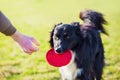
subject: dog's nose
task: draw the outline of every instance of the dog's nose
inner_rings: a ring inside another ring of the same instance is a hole
[[[62,51],[62,49],[61,48],[57,48],[55,51],[58,53],[61,53]]]

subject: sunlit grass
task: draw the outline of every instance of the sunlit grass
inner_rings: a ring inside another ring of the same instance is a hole
[[[49,32],[53,29],[54,25],[60,22],[67,23],[69,23],[73,21],[80,21],[81,24],[82,22],[78,17],[81,9],[89,8],[92,9],[102,12],[105,16],[108,22],[108,26],[105,26],[109,34],[109,36],[101,35],[102,37],[105,48],[105,59],[106,65],[104,69],[103,80],[119,80],[120,78],[120,50],[120,17],[119,19],[120,13],[120,8],[119,10],[120,4],[119,6],[120,1],[118,0],[91,0],[41,0],[1,0],[0,3],[0,8],[3,12],[11,21],[18,30],[27,35],[30,35],[35,37],[40,43],[40,50],[32,55],[28,55],[21,51],[19,47],[13,40],[8,37],[7,37],[2,34],[0,34],[0,72],[4,74],[5,78],[8,80],[59,80],[60,75],[59,74],[58,69],[49,65],[48,64],[45,59],[45,55],[48,49],[50,48],[48,43],[49,39]]]

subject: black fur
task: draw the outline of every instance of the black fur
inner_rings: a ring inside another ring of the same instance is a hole
[[[55,25],[55,26],[51,33],[50,42],[51,47],[55,49],[57,51],[55,52],[61,53],[69,49],[73,52],[75,53],[75,60],[74,60],[76,64],[78,69],[81,68],[83,68],[82,74],[80,75],[78,74],[75,80],[101,80],[104,64],[104,49],[100,35],[100,30],[103,33],[107,34],[107,33],[103,27],[103,23],[104,25],[106,22],[101,13],[91,10],[85,10],[80,13],[80,17],[84,22],[84,23],[80,25],[78,22],[74,22],[70,24],[62,24]]]

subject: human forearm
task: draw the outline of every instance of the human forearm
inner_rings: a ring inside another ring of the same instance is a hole
[[[16,29],[5,15],[0,11],[0,32],[1,32],[6,35],[9,36],[15,33],[16,31]]]

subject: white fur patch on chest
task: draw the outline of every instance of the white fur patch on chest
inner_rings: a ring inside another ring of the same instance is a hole
[[[74,62],[75,58],[75,54],[73,52],[72,54],[72,58],[69,64],[65,66],[60,67],[59,69],[62,79],[63,80],[74,80],[77,76],[78,73],[80,75],[82,71],[82,69],[77,69],[76,63]]]

